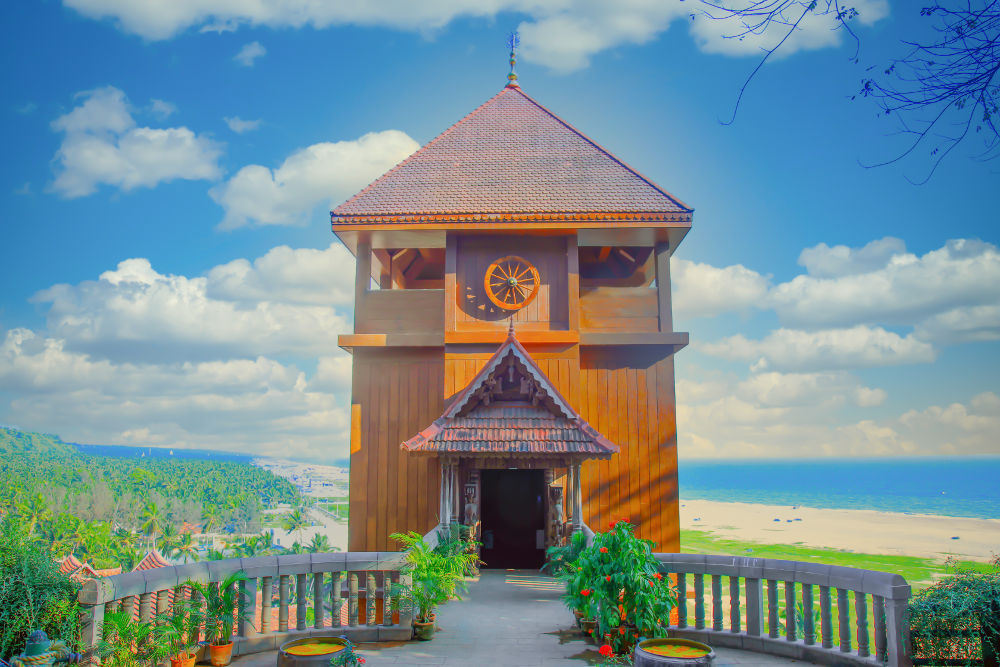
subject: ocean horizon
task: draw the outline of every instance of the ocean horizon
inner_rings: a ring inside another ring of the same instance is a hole
[[[996,519],[1000,518],[1000,456],[965,458],[880,458],[858,459],[680,460],[679,465],[679,494],[681,502],[694,499],[775,505],[794,505],[832,509],[859,509],[901,513]]]

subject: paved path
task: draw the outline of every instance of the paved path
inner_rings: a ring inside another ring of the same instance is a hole
[[[449,665],[512,667],[545,667],[563,665],[582,666],[603,664],[595,646],[585,642],[572,617],[559,600],[563,587],[553,578],[526,571],[485,570],[477,581],[470,582],[468,595],[461,601],[453,601],[438,609],[438,630],[433,640],[361,645],[361,653],[368,659],[365,667],[396,666]],[[731,665],[779,667],[809,664],[765,654],[717,648],[716,667]],[[276,653],[270,652],[239,658],[233,661],[233,667],[275,667]]]

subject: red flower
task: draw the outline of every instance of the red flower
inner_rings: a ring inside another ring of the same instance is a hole
[[[366,663],[366,659],[364,658],[359,658],[359,662],[360,664],[364,664]]]
[[[606,657],[609,657],[613,655],[613,651],[612,647],[608,644],[603,644],[599,650],[599,654]]]
[[[619,628],[619,633],[620,635],[624,635],[625,633],[625,629],[623,628]]]
[[[625,523],[630,523],[630,519],[628,517],[624,517],[618,520]]]
[[[607,576],[606,577],[606,581],[610,582],[611,580],[611,576],[609,575]]]
[[[614,528],[616,524],[616,522],[615,521],[611,521],[610,523],[609,521],[609,528]]]
[[[654,575],[656,579],[660,580],[664,579],[663,578],[662,574],[658,573],[655,573]]]
[[[586,597],[587,595],[588,597],[591,593],[591,590],[589,589],[584,589],[582,590],[581,590],[580,594]]]
[[[609,551],[607,547],[602,547],[599,549],[600,553],[606,553]]]

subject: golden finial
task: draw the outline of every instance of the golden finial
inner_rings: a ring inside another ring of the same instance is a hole
[[[507,45],[510,50],[510,57],[509,61],[510,65],[510,72],[507,76],[508,81],[507,86],[514,87],[519,87],[517,80],[517,75],[515,71],[516,57],[516,48],[519,44],[519,34],[515,31],[509,34],[507,41]]]

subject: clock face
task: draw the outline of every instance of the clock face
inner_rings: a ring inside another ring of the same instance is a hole
[[[536,268],[528,261],[520,257],[511,255],[497,260],[490,265],[485,273],[484,284],[486,293],[493,304],[502,309],[511,311],[520,309],[532,301],[537,294],[540,284],[539,274]]]

